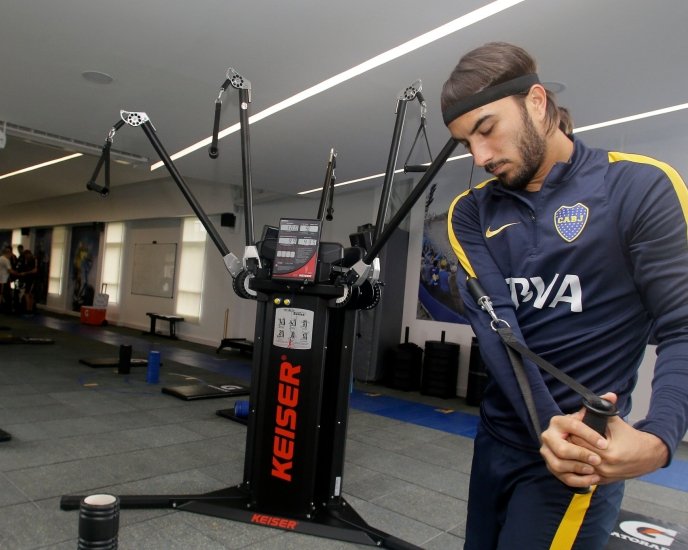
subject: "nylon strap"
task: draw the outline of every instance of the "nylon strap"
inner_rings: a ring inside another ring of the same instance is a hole
[[[586,400],[591,403],[597,402],[600,398],[590,390],[562,371],[533,352],[517,340],[510,327],[497,328],[497,332],[504,343],[523,357],[527,358],[534,362],[536,365],[567,386]]]
[[[506,345],[506,351],[512,365],[513,370],[527,409],[536,436],[539,442],[542,429],[532,393],[532,389],[529,382],[520,356],[508,345]]]

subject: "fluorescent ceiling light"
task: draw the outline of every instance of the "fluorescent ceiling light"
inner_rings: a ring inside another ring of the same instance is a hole
[[[525,0],[496,0],[486,5],[378,55],[368,60],[288,98],[250,117],[249,124],[254,123],[353,78],[409,53],[498,13],[520,3]],[[170,156],[173,161],[210,144],[212,139],[208,137]],[[238,123],[225,129],[218,134],[219,139],[236,132],[241,128]],[[151,166],[151,171],[163,166],[163,162],[157,162]]]
[[[582,127],[576,128],[572,132],[576,134],[607,127],[670,113],[686,109],[688,109],[688,103],[684,103],[677,105],[615,119]],[[384,173],[345,181],[334,186],[342,186],[378,178],[383,177]],[[471,156],[470,154],[465,154],[449,158],[446,162],[467,158]],[[304,195],[316,192],[321,191],[321,187],[296,193],[299,195]],[[396,174],[403,172],[403,168],[393,172]],[[429,166],[429,163],[424,164]]]
[[[70,155],[62,157],[42,163],[25,168],[9,173],[0,176],[0,180],[24,173],[46,167],[55,164],[63,162],[79,157],[84,155],[81,153],[75,153]]]
[[[3,122],[4,126],[8,135],[20,138],[29,143],[57,147],[69,151],[79,151],[79,154],[73,154],[50,161],[31,166],[8,174],[0,175],[0,179],[2,179],[48,166],[59,162],[63,162],[86,154],[101,155],[102,151],[102,146],[71,138],[7,122]],[[110,156],[115,162],[132,165],[148,164],[150,158],[115,149],[110,149]]]
[[[369,176],[345,181],[340,183],[335,184],[335,187],[338,187],[369,180],[383,177],[386,173],[381,173]],[[456,156],[448,158],[446,162],[449,162],[465,158],[472,156],[467,153],[465,154]],[[304,195],[320,191],[323,189],[321,188],[316,188],[304,191],[296,193],[299,195]],[[398,169],[393,173],[396,174],[403,173],[405,169]],[[422,166],[429,166],[431,163],[423,163]]]
[[[625,117],[615,119],[599,123],[577,128],[574,128],[573,133],[582,133],[588,131],[633,121],[648,118],[682,110],[688,108],[688,102],[670,107],[659,109]]]

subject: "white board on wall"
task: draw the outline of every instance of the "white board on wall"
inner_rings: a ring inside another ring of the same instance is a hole
[[[136,243],[134,247],[134,255],[131,294],[170,298],[174,297],[174,285],[177,243],[157,243]]]

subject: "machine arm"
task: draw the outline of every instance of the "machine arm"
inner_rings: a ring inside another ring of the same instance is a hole
[[[253,274],[262,264],[257,250],[254,233],[254,226],[252,180],[248,110],[251,99],[251,83],[231,67],[226,70],[226,78],[220,88],[218,97],[215,101],[214,119],[212,141],[209,150],[209,158],[216,159],[219,154],[218,145],[222,97],[229,86],[237,89],[239,93],[241,150],[244,205],[245,238],[245,249],[243,263],[243,267]]]
[[[109,152],[116,131],[125,124],[136,127],[140,126],[185,198],[221,254],[232,277],[236,277],[241,267],[241,262],[228,248],[196,198],[179,172],[161,142],[147,114],[142,112],[131,112],[120,110],[120,119],[111,129],[103,149],[103,153],[91,180],[87,185],[88,189],[99,193],[106,197],[109,191]],[[100,170],[104,165],[106,170],[104,188],[94,183]]]
[[[398,156],[405,118],[408,103],[418,98],[422,108],[421,116],[424,116],[424,107],[425,103],[420,92],[422,88],[422,82],[419,79],[399,93],[397,100],[395,124],[383,184],[381,199],[379,204],[373,242],[377,241],[382,232],[391,194],[394,174]]]
[[[375,259],[392,234],[425,190],[458,143],[451,139],[444,148],[438,157],[428,166],[410,166],[406,163],[404,169],[407,172],[425,172],[423,176],[395,216],[385,227],[385,221],[388,209],[392,186],[398,155],[406,110],[408,102],[418,100],[421,108],[421,124],[413,143],[409,156],[422,132],[425,138],[429,154],[430,150],[425,131],[425,122],[427,107],[421,91],[422,87],[421,81],[417,80],[398,94],[395,124],[388,159],[372,242],[372,246],[367,251],[365,257],[354,264],[346,275],[346,283],[358,287],[367,279],[376,279],[379,271]]]
[[[347,274],[346,282],[355,286],[359,285],[372,273],[372,264],[374,260],[396,229],[413,207],[458,145],[458,141],[451,137],[438,155],[428,167],[424,174],[396,213],[388,223],[379,238],[375,240],[363,259],[354,264]]]
[[[133,126],[140,125],[142,129],[175,182],[194,212],[201,222],[213,242],[223,257],[230,253],[229,249],[220,236],[217,230],[204,211],[177,169],[158,137],[154,127],[148,118],[144,113],[129,113],[122,111],[121,114],[123,119],[129,124]],[[144,116],[146,119],[137,124],[130,122],[133,118],[134,120],[139,116]]]

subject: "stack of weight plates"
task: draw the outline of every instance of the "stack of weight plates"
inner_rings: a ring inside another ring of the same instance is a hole
[[[442,341],[426,341],[420,391],[421,394],[444,398],[456,397],[456,391],[458,371],[460,345],[444,341],[444,332],[442,332]]]

